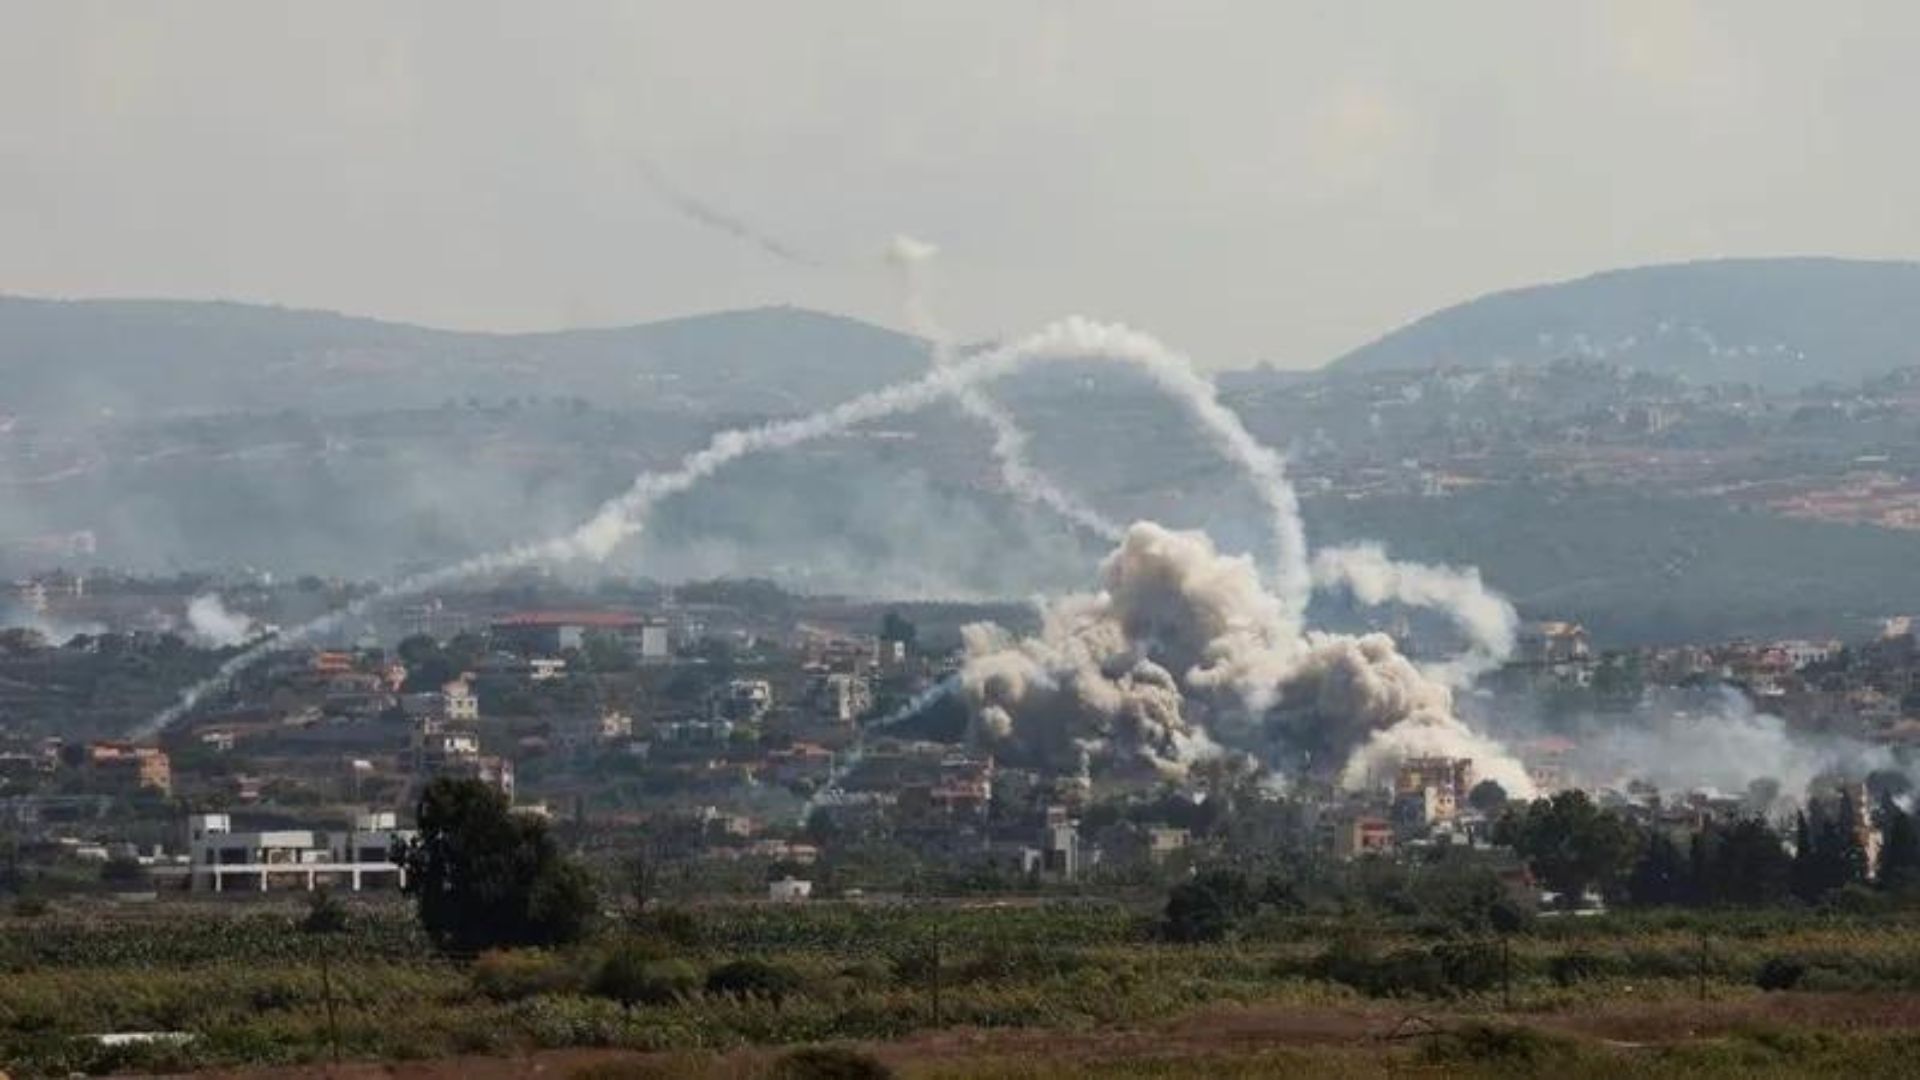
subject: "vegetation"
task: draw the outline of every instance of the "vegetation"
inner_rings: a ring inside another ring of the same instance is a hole
[[[467,954],[502,946],[551,946],[572,943],[584,936],[597,909],[597,896],[587,871],[561,854],[543,819],[513,812],[505,796],[482,782],[440,777],[427,786],[418,805],[419,836],[399,854],[407,873],[407,892],[415,898],[424,932],[444,951]]]

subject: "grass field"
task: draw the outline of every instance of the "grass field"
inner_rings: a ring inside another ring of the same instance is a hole
[[[1657,914],[1542,922],[1510,941],[1510,972],[1495,941],[1445,937],[1389,921],[1266,919],[1230,943],[1182,946],[1156,940],[1149,916],[1114,905],[861,907],[827,905],[708,908],[636,933],[614,932],[571,952],[494,954],[461,963],[431,955],[401,907],[356,908],[349,933],[317,939],[295,931],[298,908],[202,905],[142,910],[69,908],[33,919],[0,918],[0,1067],[17,1076],[309,1067],[330,1058],[334,1032],[347,1061],[415,1063],[420,1076],[484,1074],[481,1063],[549,1062],[555,1075],[771,1075],[786,1047],[854,1042],[904,1075],[938,1077],[1527,1075],[1549,1068],[1558,1076],[1909,1076],[1920,1049],[1920,921],[1905,913]],[[92,1036],[125,1031],[184,1033],[182,1041],[109,1048]],[[1762,972],[1775,972],[1792,990],[1762,991]]]

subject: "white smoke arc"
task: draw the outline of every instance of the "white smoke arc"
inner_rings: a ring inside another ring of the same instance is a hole
[[[1050,510],[1067,522],[1109,543],[1117,541],[1123,531],[1120,526],[1066,492],[1032,465],[1027,452],[1028,438],[1009,413],[978,386],[968,385],[956,389],[954,399],[961,411],[987,428],[992,438],[991,449],[1005,483],[1012,494]],[[935,366],[952,364],[957,356],[952,337],[933,315],[926,298],[925,268],[938,253],[938,246],[903,234],[896,234],[888,248],[888,261],[900,271],[906,290],[905,308],[910,327],[930,342]]]
[[[1275,517],[1276,535],[1283,538],[1281,576],[1298,594],[1298,606],[1304,609],[1307,577],[1304,536],[1279,456],[1260,445],[1216,399],[1211,385],[1190,370],[1185,360],[1145,333],[1076,316],[1057,321],[1016,344],[1000,347],[965,361],[939,365],[918,379],[875,390],[809,416],[715,434],[705,447],[686,456],[674,470],[641,474],[625,492],[607,501],[589,520],[567,534],[479,556],[404,579],[235,655],[207,678],[187,688],[176,703],[135,728],[133,737],[150,737],[187,713],[207,694],[221,688],[268,655],[328,633],[379,604],[425,592],[456,581],[536,564],[581,559],[604,560],[624,541],[641,532],[652,509],[661,499],[688,491],[734,461],[751,454],[788,448],[872,421],[924,408],[965,388],[1005,376],[1029,364],[1049,360],[1104,358],[1137,366],[1192,412],[1219,446],[1260,480],[1259,488]]]
[[[1468,651],[1447,661],[1422,667],[1432,676],[1455,687],[1464,686],[1483,673],[1495,669],[1512,656],[1520,620],[1511,603],[1486,587],[1477,570],[1392,560],[1380,544],[1364,543],[1349,546],[1322,548],[1315,552],[1311,563],[1315,585],[1321,589],[1345,588],[1361,603],[1375,607],[1390,602],[1439,611],[1448,617],[1468,640]]]

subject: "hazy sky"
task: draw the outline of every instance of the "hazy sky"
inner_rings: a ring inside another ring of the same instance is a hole
[[[723,307],[792,302],[899,324],[900,297],[879,253],[897,230],[940,244],[933,298],[944,321],[970,337],[1005,334],[1075,311],[1149,328],[1210,364],[1315,364],[1439,305],[1505,286],[1642,262],[1752,253],[1920,256],[1920,5],[1904,2],[1240,2],[1087,0],[674,3],[107,3],[0,0],[0,291],[46,295],[145,295],[270,300],[458,327],[512,329],[633,321]]]

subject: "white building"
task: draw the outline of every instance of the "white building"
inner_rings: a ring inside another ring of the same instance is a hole
[[[808,880],[797,879],[789,876],[769,883],[769,900],[778,903],[798,903],[809,899],[811,895],[812,883]]]
[[[396,848],[416,835],[410,830],[399,830],[393,812],[357,814],[351,828],[344,831],[289,830],[234,832],[230,815],[215,813],[191,815],[188,820],[189,880],[192,891],[219,893],[235,888],[264,892],[275,888],[314,889],[324,884],[359,891],[368,886],[404,886],[406,873],[394,860]]]
[[[639,654],[641,660],[645,662],[659,662],[670,658],[669,628],[664,620],[651,620],[642,625],[639,636],[640,645]]]
[[[824,716],[842,723],[851,723],[867,712],[872,706],[873,696],[870,682],[864,677],[848,673],[832,673],[825,676],[820,685],[820,707]]]

